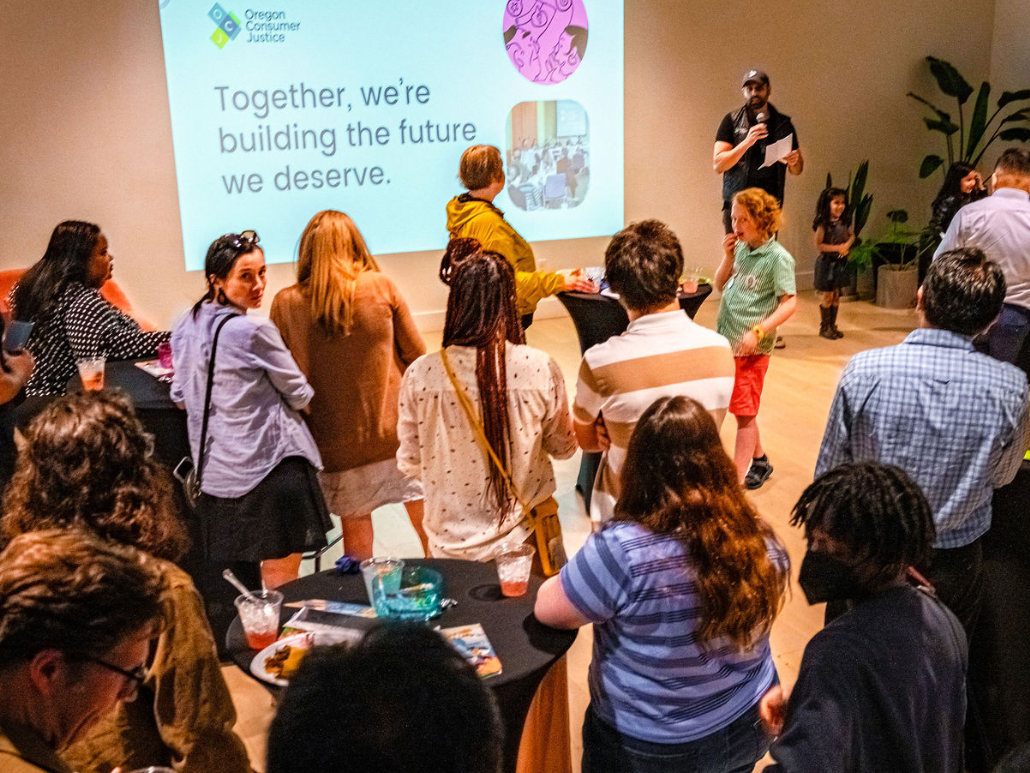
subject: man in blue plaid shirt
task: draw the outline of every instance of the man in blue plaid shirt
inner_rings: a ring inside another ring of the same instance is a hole
[[[993,490],[1013,480],[1027,447],[1028,387],[1026,375],[1016,367],[976,352],[970,340],[990,326],[1001,308],[1007,287],[1001,269],[975,247],[943,253],[931,266],[918,294],[917,309],[921,325],[899,345],[856,354],[845,368],[832,405],[817,464],[816,477],[843,463],[874,461],[903,468],[923,490],[933,509],[937,535],[929,574],[939,596],[959,618],[969,636],[975,626],[982,589],[981,537],[990,527]]]

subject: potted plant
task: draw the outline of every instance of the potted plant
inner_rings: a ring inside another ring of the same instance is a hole
[[[890,224],[878,239],[865,242],[852,251],[851,260],[875,267],[877,276],[876,289],[876,304],[887,308],[909,308],[914,305],[918,286],[918,262],[920,254],[931,246],[925,230],[912,232],[902,227],[910,217],[905,209],[893,209],[886,214]]]

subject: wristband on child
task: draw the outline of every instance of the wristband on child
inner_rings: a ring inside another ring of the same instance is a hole
[[[765,331],[760,323],[753,326],[751,330],[756,333],[757,337],[761,339],[765,337]]]

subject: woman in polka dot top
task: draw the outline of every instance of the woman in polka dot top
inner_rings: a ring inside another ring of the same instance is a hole
[[[11,302],[13,319],[36,322],[26,347],[35,358],[36,366],[26,388],[28,396],[48,396],[64,394],[67,382],[76,373],[76,360],[101,355],[113,360],[155,356],[158,345],[169,339],[169,331],[144,332],[136,321],[104,299],[99,290],[111,276],[113,259],[108,250],[108,241],[97,225],[79,221],[64,221],[54,229],[44,256],[28,270],[12,291]]]

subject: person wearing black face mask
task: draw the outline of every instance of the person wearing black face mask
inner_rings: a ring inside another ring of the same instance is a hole
[[[792,773],[796,771],[957,773],[963,769],[962,732],[966,706],[965,677],[968,647],[959,619],[941,603],[918,569],[928,562],[935,534],[931,510],[922,492],[900,468],[872,463],[839,466],[823,475],[804,491],[793,511],[792,525],[804,527],[808,550],[801,565],[799,583],[809,603],[837,602],[845,611],[814,636],[805,649],[794,691],[785,702],[783,694],[769,693],[761,712],[770,732],[780,735],[770,748],[775,764],[765,767],[765,773]]]

